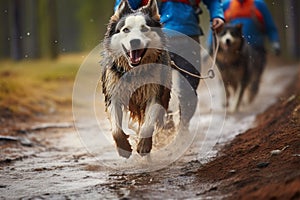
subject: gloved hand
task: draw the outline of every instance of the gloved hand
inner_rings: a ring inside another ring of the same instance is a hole
[[[272,48],[272,49],[275,55],[278,56],[279,56],[281,52],[280,48],[281,50],[280,45],[280,43],[278,42],[274,42],[271,44]]]

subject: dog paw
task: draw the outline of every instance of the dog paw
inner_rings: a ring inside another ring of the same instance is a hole
[[[130,146],[129,147],[127,150],[122,149],[125,147],[120,148],[122,147],[117,147],[117,149],[119,156],[123,157],[128,159],[131,155],[132,154],[132,150]]]
[[[129,137],[123,133],[119,134],[116,134],[114,137],[115,143],[116,141],[117,150],[119,155],[125,158],[129,158],[130,157],[132,153],[132,149],[130,143],[129,143],[127,138]]]
[[[137,148],[137,152],[142,156],[144,156],[148,154],[148,152],[149,154],[152,148],[152,137],[148,137],[150,138],[141,138],[138,144]]]

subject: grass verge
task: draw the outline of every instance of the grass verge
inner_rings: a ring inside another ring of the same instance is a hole
[[[58,113],[67,109],[70,111],[72,99],[72,89],[76,74],[84,57],[83,55],[79,54],[75,55],[65,55],[56,60],[33,60],[18,62],[9,61],[9,60],[0,62],[0,118],[17,117],[26,117],[37,116],[54,113]]]

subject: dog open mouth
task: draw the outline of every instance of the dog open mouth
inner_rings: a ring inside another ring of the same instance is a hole
[[[135,66],[139,65],[141,61],[147,50],[147,48],[131,50],[127,50],[123,44],[122,46],[124,51],[129,61],[131,66]]]

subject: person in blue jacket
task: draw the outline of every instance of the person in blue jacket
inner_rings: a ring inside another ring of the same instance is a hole
[[[200,0],[158,0],[160,19],[166,34],[169,36],[169,41],[168,46],[170,50],[170,55],[175,64],[182,69],[194,74],[200,75],[200,45],[195,45],[198,47],[191,48],[190,38],[199,43],[199,36],[203,35],[202,29],[199,25],[199,14],[201,14],[200,4]],[[179,71],[183,78],[178,78],[177,80],[173,80],[174,86],[177,87],[178,99],[180,100],[182,125],[188,128],[190,120],[196,110],[197,102],[197,95],[196,91],[200,81],[200,79],[181,71]],[[203,2],[209,10],[211,21],[211,28],[216,31],[220,30],[224,23],[224,14],[222,8],[222,4],[221,0],[203,0]],[[128,0],[131,8],[135,10],[142,6],[146,6],[149,0]],[[115,11],[122,0],[116,0],[115,7]],[[180,56],[172,51],[172,49],[180,50]],[[187,55],[189,61],[193,59],[192,63],[184,59]],[[167,31],[171,29],[171,33]],[[181,34],[176,34],[177,32]],[[189,37],[182,37],[185,36]]]

